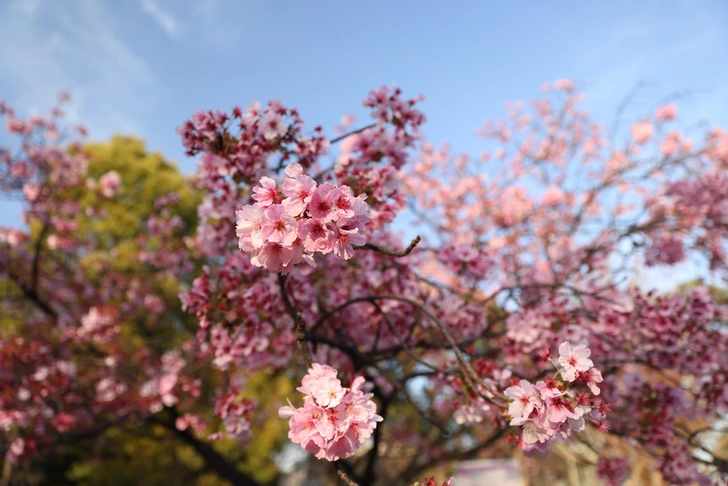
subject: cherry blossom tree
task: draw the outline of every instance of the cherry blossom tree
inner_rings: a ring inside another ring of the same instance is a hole
[[[594,452],[593,467],[608,485],[628,479],[630,462],[615,444],[625,443],[647,455],[669,484],[706,484],[728,478],[728,458],[712,444],[728,406],[728,311],[705,287],[665,295],[632,284],[645,267],[673,268],[689,260],[714,282],[725,281],[728,222],[728,134],[717,128],[690,138],[677,129],[677,106],[668,102],[622,129],[593,122],[571,80],[558,80],[543,86],[544,96],[528,104],[510,103],[504,120],[486,123],[479,131],[485,150],[479,157],[455,154],[424,139],[420,96],[407,100],[397,88],[375,88],[363,101],[373,120],[360,128],[338,127],[338,136],[327,138],[322,127],[306,128],[298,112],[276,101],[223,111],[199,111],[177,129],[189,156],[199,156],[198,170],[190,182],[202,195],[194,232],[185,237],[172,193],[160,197],[131,249],[137,260],[158,270],[158,276],[140,282],[132,269],[114,269],[114,253],[91,259],[104,243],[80,233],[74,223],[81,212],[100,219],[95,201],[84,206],[66,195],[92,192],[98,200],[124,195],[123,175],[110,172],[89,180],[80,152],[60,149],[55,118],[22,121],[3,105],[10,131],[21,136],[20,154],[0,153],[0,190],[24,197],[28,230],[4,231],[0,271],[18,293],[2,303],[18,317],[0,349],[1,408],[5,458],[18,462],[67,433],[82,434],[116,420],[151,420],[181,434],[217,473],[236,484],[254,484],[207,441],[234,437],[243,448],[256,446],[250,416],[258,411],[288,421],[290,442],[328,465],[345,484],[411,484],[427,476],[435,465],[474,457],[513,454],[518,447],[528,455],[547,454],[553,443],[578,441]],[[180,284],[180,307],[194,320],[195,336],[185,340],[169,339],[158,347],[134,345],[119,331],[136,316],[168,317],[167,306],[154,299],[165,280]],[[285,374],[301,385],[287,404],[264,407],[242,396],[254,373]],[[424,484],[453,484],[446,476]]]

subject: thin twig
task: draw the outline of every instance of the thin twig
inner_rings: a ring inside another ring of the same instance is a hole
[[[296,338],[307,365],[311,369],[313,365],[313,361],[311,353],[306,342],[306,329],[305,322],[300,312],[299,312],[297,316],[296,323]]]
[[[372,243],[367,243],[361,247],[356,247],[362,249],[368,249],[376,251],[389,256],[396,257],[401,257],[409,255],[421,240],[420,236],[418,234],[411,242],[405,250],[401,251],[395,251],[384,248],[379,246]]]
[[[344,471],[340,463],[337,460],[336,465],[338,470],[338,474],[341,479],[349,486],[359,486],[356,482],[351,479]]]
[[[376,127],[375,123],[368,125],[353,131],[347,133],[333,139],[328,142],[332,145],[352,135],[360,133],[368,129]]]

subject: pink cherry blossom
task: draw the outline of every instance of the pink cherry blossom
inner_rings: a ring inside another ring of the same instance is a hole
[[[103,195],[108,198],[112,197],[117,194],[121,186],[121,178],[118,172],[112,170],[106,173],[100,177],[99,182],[101,189]]]
[[[297,408],[290,404],[279,409],[279,417],[289,419],[289,437],[292,442],[301,444],[303,449],[315,454],[317,458],[333,461],[350,457],[371,435],[376,425],[382,418],[376,414],[376,405],[370,399],[372,395],[361,390],[365,383],[363,377],[357,377],[349,388],[343,388],[336,376],[336,371],[331,367],[314,363],[298,389],[305,394],[303,407]]]
[[[521,380],[519,385],[507,388],[504,392],[505,396],[512,400],[508,410],[510,416],[512,425],[523,425],[529,418],[532,412],[536,409],[541,409],[543,406],[538,390],[532,384],[526,380]]]
[[[274,180],[266,176],[261,178],[259,183],[260,185],[253,188],[254,195],[251,197],[259,203],[261,211],[265,209],[274,204],[279,204],[281,201],[281,195]]]
[[[564,379],[569,382],[573,382],[576,378],[576,372],[585,372],[594,366],[593,362],[589,359],[591,352],[585,344],[580,344],[572,348],[571,343],[565,342],[559,346],[559,355],[558,362],[561,366],[561,373]]]
[[[308,176],[304,175],[298,175],[294,178],[288,177],[283,184],[283,192],[287,197],[283,202],[283,204],[289,214],[294,217],[299,216],[306,211],[311,200],[316,186],[316,182]]]
[[[263,246],[262,228],[263,214],[259,206],[246,206],[236,212],[237,219],[236,234],[239,239],[239,248],[249,252],[253,249],[257,249]]]
[[[281,204],[275,204],[270,206],[264,211],[263,215],[261,231],[261,238],[267,242],[278,243],[285,247],[290,247],[297,237],[297,222],[291,215],[286,212],[286,208]]]
[[[649,121],[645,120],[636,123],[632,125],[631,132],[632,137],[637,144],[643,144],[651,138],[653,133],[653,129],[652,125]]]

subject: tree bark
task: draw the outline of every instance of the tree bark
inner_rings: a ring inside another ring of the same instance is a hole
[[[229,481],[235,486],[261,486],[253,478],[237,469],[235,465],[228,461],[225,457],[220,454],[209,444],[196,438],[189,429],[181,431],[175,427],[174,419],[170,422],[156,418],[153,421],[162,425],[175,433],[179,438],[192,447],[205,462],[207,466],[221,477]],[[172,415],[176,415],[176,411],[172,411]]]

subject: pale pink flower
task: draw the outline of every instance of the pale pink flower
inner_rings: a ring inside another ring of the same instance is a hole
[[[576,345],[573,349],[569,342],[564,342],[559,347],[559,356],[558,361],[561,366],[561,375],[565,381],[572,382],[576,379],[576,372],[585,372],[594,366],[592,361],[589,358],[591,352],[585,344]]]
[[[675,119],[677,115],[677,108],[673,103],[669,103],[665,105],[660,107],[656,111],[656,116],[655,116],[658,121],[669,121]]]
[[[522,440],[527,444],[545,443],[547,441],[551,438],[553,434],[549,429],[545,428],[534,422],[529,422],[524,425],[523,429]]]
[[[523,425],[529,418],[534,409],[541,409],[543,404],[540,398],[538,390],[531,383],[526,380],[521,380],[519,386],[511,386],[504,391],[505,396],[514,401],[509,404],[509,413],[512,425]]]
[[[545,401],[549,400],[551,398],[563,396],[564,392],[557,386],[557,382],[552,380],[548,380],[546,381],[538,381],[535,386],[538,389],[541,399]]]
[[[645,120],[633,124],[631,130],[632,137],[636,143],[641,144],[646,142],[651,138],[653,133],[653,129],[652,125],[649,121]]]
[[[376,414],[376,405],[369,399],[373,396],[362,391],[364,380],[361,376],[356,378],[349,389],[343,388],[336,376],[336,371],[331,367],[314,363],[298,390],[306,393],[303,407],[295,408],[291,403],[279,409],[279,417],[290,418],[288,435],[291,441],[300,444],[304,450],[315,454],[317,458],[333,461],[350,457],[371,435],[378,421],[383,419]]]
[[[35,202],[40,194],[40,187],[36,184],[27,183],[23,187],[23,193],[29,202]]]
[[[311,219],[302,219],[298,225],[298,233],[303,242],[304,249],[309,252],[320,252],[324,254],[330,253],[333,249],[330,236],[330,232],[325,224],[319,220]]]
[[[287,177],[291,178],[295,178],[298,176],[305,175],[302,166],[298,163],[292,163],[287,165],[284,171]]]
[[[285,135],[288,130],[288,128],[281,116],[273,110],[267,109],[264,114],[262,121],[259,125],[264,137],[268,140],[271,140]]]
[[[292,256],[292,250],[283,246],[279,243],[271,242],[265,242],[261,250],[251,258],[251,263],[256,266],[263,267],[272,272],[279,272],[290,263]]]
[[[121,186],[121,177],[117,172],[112,170],[106,173],[100,177],[99,182],[101,187],[101,191],[104,196],[108,198],[112,197],[117,194]]]
[[[254,187],[253,191],[254,193],[252,198],[258,202],[262,210],[267,209],[270,205],[281,203],[281,195],[274,180],[269,177],[265,176],[259,180],[259,186]]]
[[[553,85],[554,89],[564,91],[568,93],[572,92],[574,89],[574,82],[569,79],[559,79],[554,81]]]
[[[259,118],[260,114],[261,106],[260,101],[254,100],[251,105],[246,108],[246,112],[242,116],[242,125],[249,126],[253,125]]]
[[[547,416],[549,421],[554,424],[560,424],[564,422],[568,419],[578,419],[579,417],[575,412],[574,408],[571,405],[568,400],[563,397],[552,397],[547,400],[546,403]]]
[[[337,218],[353,218],[356,214],[354,206],[359,200],[351,195],[351,190],[346,186],[340,186],[331,190],[327,197],[327,202],[335,213]]]
[[[267,242],[278,243],[286,247],[290,247],[297,237],[297,221],[289,214],[288,214],[282,204],[273,204],[264,211],[263,215],[261,233],[263,240]]]
[[[603,378],[601,373],[597,368],[592,368],[584,372],[579,374],[579,379],[584,381],[594,395],[597,396],[600,394],[600,390],[597,384],[603,382]]]
[[[560,204],[564,199],[564,193],[559,187],[555,186],[551,186],[544,191],[542,201],[543,205],[548,206],[554,206]]]
[[[302,386],[296,389],[300,392],[311,396],[315,399],[316,404],[324,408],[330,408],[339,404],[345,393],[345,391],[337,377],[337,371],[327,365],[321,365],[315,362],[302,382]]]
[[[343,259],[347,260],[353,257],[353,246],[363,246],[366,242],[366,238],[358,232],[358,228],[347,229],[346,225],[342,227],[335,225],[330,225],[332,230],[331,239],[333,253]]]
[[[317,363],[313,363],[306,376],[302,380],[302,386],[296,389],[302,393],[307,394],[311,394],[311,391],[318,380],[325,379],[337,378],[337,371],[330,366]]]
[[[244,207],[240,210],[236,211],[237,219],[236,234],[239,239],[239,246],[242,250],[250,252],[251,250],[263,247],[262,226],[263,213],[258,205],[249,205]]]
[[[287,178],[283,184],[283,193],[288,197],[283,201],[283,205],[291,216],[295,217],[304,213],[311,201],[314,192],[316,188],[316,182],[308,176],[304,175],[298,175],[293,178]]]

